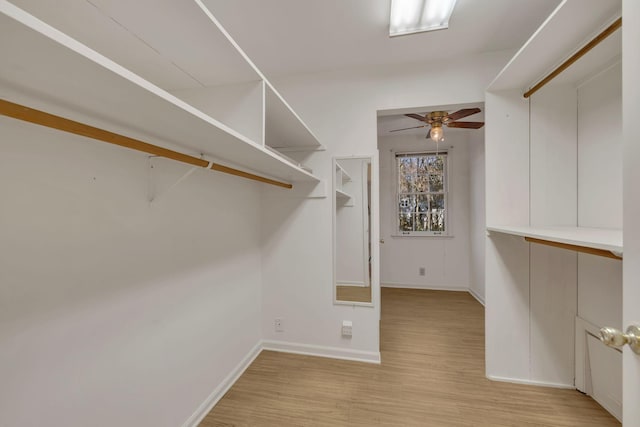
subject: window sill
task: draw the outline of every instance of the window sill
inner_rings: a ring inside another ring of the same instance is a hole
[[[390,235],[392,237],[398,237],[402,238],[407,237],[414,237],[433,238],[452,238],[455,236],[452,234],[405,234],[395,233]]]

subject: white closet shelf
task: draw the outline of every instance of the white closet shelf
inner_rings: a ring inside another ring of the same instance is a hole
[[[288,151],[304,151],[311,150],[315,151],[324,149],[316,137],[306,125],[283,98],[268,81],[265,81],[265,144],[277,150]]]
[[[352,179],[348,173],[346,171],[340,164],[336,162],[336,172],[340,172],[341,178],[341,182],[343,183],[350,182]]]
[[[151,82],[169,91],[231,85],[262,80],[260,73],[239,51],[214,19],[210,18],[200,2],[177,0],[138,0],[134,2],[125,0],[93,0],[89,1],[63,0],[52,2],[37,0],[8,0],[17,6]],[[152,12],[154,19],[149,19]]]
[[[317,177],[294,165],[267,149],[116,63],[4,0],[0,0],[0,55],[3,59],[0,74],[0,98],[135,138],[166,148],[192,155],[199,155],[267,177],[288,181],[320,181]]]
[[[488,87],[488,91],[496,91],[514,89],[526,90],[563,61],[621,15],[619,2],[607,0],[567,0],[562,2],[508,63]],[[589,63],[605,63],[620,55],[620,49],[599,49],[597,53],[588,54],[592,59],[579,61],[581,65],[572,65],[569,69],[574,75],[571,80],[581,80],[591,67]],[[609,42],[608,46],[615,47],[615,42]],[[534,67],[530,58],[536,58]],[[589,13],[583,12],[589,9]]]
[[[296,167],[297,167],[311,174],[312,174],[312,169],[299,162],[292,158],[282,153],[281,153],[275,149],[268,146],[264,146],[268,151],[272,152],[283,159],[287,161]]]
[[[610,252],[617,255],[621,256],[623,252],[622,230],[618,229],[611,229],[580,227],[541,227],[519,226],[487,226],[488,231],[548,241],[557,243],[601,250]]]
[[[342,190],[336,189],[336,198],[340,200],[347,200],[351,199],[352,196],[347,193],[343,192]]]

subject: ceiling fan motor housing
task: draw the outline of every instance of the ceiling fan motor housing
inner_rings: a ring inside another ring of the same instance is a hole
[[[435,111],[428,113],[425,117],[425,121],[431,125],[447,123],[449,121],[448,112],[444,111]]]

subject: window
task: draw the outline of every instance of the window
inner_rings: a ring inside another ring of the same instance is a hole
[[[448,235],[447,210],[447,153],[396,153],[397,188],[397,230],[400,235]]]

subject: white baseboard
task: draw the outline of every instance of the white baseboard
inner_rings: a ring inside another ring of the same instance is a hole
[[[380,284],[381,287],[392,288],[420,289],[429,290],[457,291],[468,291],[469,288],[465,286],[447,285],[439,285],[417,284],[398,283],[390,282],[385,282]]]
[[[469,287],[468,292],[483,306],[485,306],[485,303],[484,298],[483,298],[474,290],[470,288]]]
[[[311,345],[280,341],[263,341],[263,350],[269,350],[297,354],[315,356],[353,361],[380,364],[381,362],[380,352],[371,352],[334,347]]]
[[[519,379],[504,377],[494,376],[490,375],[486,375],[487,379],[494,381],[535,386],[555,388],[564,389],[576,389],[573,384],[567,384],[546,382],[540,381]]]
[[[261,352],[263,348],[262,345],[262,341],[259,341],[221,383],[214,390],[209,396],[185,422],[182,427],[196,427],[212,409],[225,394],[235,383]]]

